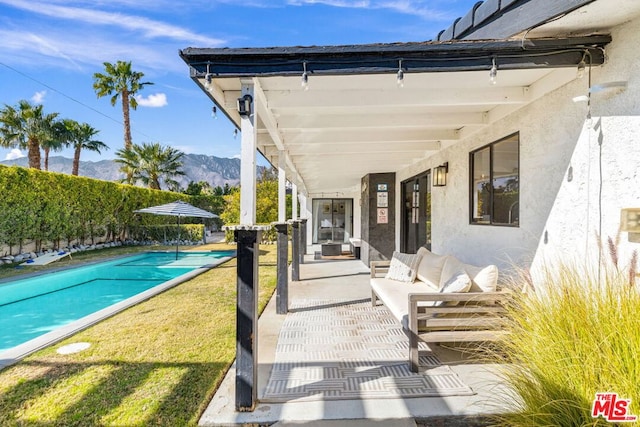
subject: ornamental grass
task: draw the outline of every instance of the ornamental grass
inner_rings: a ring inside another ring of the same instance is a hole
[[[635,254],[626,268],[618,267],[616,252],[611,251],[613,262],[600,268],[583,266],[577,263],[546,269],[541,280],[536,281],[535,291],[517,295],[510,311],[510,334],[500,351],[501,360],[509,363],[503,378],[515,390],[512,395],[506,397],[511,405],[516,402],[519,411],[497,418],[498,424],[512,426],[587,426],[612,425],[601,417],[592,418],[592,405],[597,392],[616,392],[620,398],[631,399],[629,414],[640,415],[640,293],[637,283]],[[529,281],[522,275],[521,280]]]

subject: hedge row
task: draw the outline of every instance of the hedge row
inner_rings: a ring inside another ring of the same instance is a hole
[[[84,244],[104,240],[127,240],[129,228],[135,226],[170,224],[176,221],[176,217],[134,214],[134,210],[150,206],[181,200],[186,201],[219,214],[225,204],[221,197],[200,197],[196,200],[184,194],[149,189],[88,178],[23,168],[0,166],[0,246],[9,247],[9,254],[16,248],[21,251],[24,244],[35,243],[36,251],[48,245],[58,248],[76,242]]]

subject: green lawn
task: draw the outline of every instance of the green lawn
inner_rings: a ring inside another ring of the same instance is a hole
[[[136,426],[159,425],[172,426],[195,425],[235,357],[236,260],[234,259],[170,290],[83,331],[68,339],[32,355],[18,364],[0,371],[0,425],[59,426],[83,425]],[[261,246],[260,267],[260,312],[276,288],[276,245]],[[72,355],[58,355],[55,350],[61,346],[75,342],[87,342],[92,345],[88,350]],[[236,249],[223,244],[201,246],[196,249]],[[74,255],[74,263],[82,257]]]

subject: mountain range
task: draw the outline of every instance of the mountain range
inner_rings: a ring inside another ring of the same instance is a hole
[[[240,159],[226,158],[196,154],[186,154],[182,157],[184,176],[178,176],[176,180],[182,188],[186,188],[189,182],[208,182],[212,187],[225,185],[236,186],[240,183]],[[92,178],[109,181],[120,181],[125,175],[119,171],[120,165],[113,160],[102,160],[100,161],[80,161],[79,170],[79,175]],[[49,161],[49,171],[71,174],[73,160],[62,156],[50,156]],[[20,159],[0,161],[1,165],[15,165],[28,167],[28,160],[25,156]]]

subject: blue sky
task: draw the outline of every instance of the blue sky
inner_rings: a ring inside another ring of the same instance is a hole
[[[113,108],[107,98],[97,98],[92,87],[92,74],[103,70],[103,62],[131,61],[134,69],[145,74],[144,80],[155,83],[141,90],[138,109],[131,113],[133,142],[158,142],[178,148],[184,152],[229,157],[239,156],[239,138],[234,138],[232,124],[221,115],[215,121],[211,116],[211,102],[189,78],[188,66],[178,57],[178,50],[188,47],[254,47],[307,45],[329,45],[430,40],[473,6],[476,0],[192,0],[187,2],[170,0],[0,0],[0,106],[15,105],[22,99],[43,104],[46,113],[58,112],[61,117],[88,123],[101,132],[96,137],[111,147],[101,155],[84,152],[81,159],[94,161],[115,156],[115,152],[123,146],[122,114],[119,105]],[[23,154],[0,147],[0,160]],[[71,157],[73,152],[66,150],[58,154]]]

